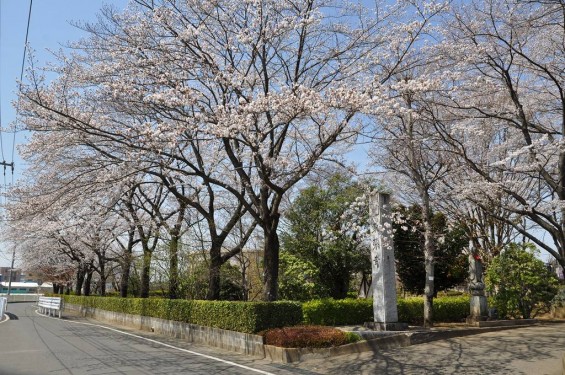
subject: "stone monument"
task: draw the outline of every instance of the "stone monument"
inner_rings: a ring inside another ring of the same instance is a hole
[[[372,274],[372,281],[374,318],[374,322],[369,322],[365,324],[369,328],[386,331],[395,330],[404,330],[408,328],[407,323],[398,323],[396,287],[395,258],[394,253],[390,203],[390,195],[383,193],[376,193],[370,196],[369,212],[372,229],[371,244]]]
[[[469,249],[470,250],[469,259],[469,291],[471,296],[470,299],[470,314],[467,318],[467,323],[472,324],[478,321],[483,321],[488,319],[488,312],[487,299],[485,295],[485,285],[483,279],[483,275],[484,269],[482,261],[471,240],[470,242]]]

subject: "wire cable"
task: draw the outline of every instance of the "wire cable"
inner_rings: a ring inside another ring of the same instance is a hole
[[[25,67],[25,62],[27,54],[29,33],[31,17],[32,12],[33,0],[30,0],[29,6],[27,23],[24,48],[21,65],[20,75],[20,79],[18,91],[18,95],[20,95],[22,86],[24,69]],[[12,153],[11,163],[12,173],[12,184],[13,186],[14,164],[15,148],[17,128],[15,127],[13,132]],[[19,113],[16,113],[16,117],[18,119]],[[19,107],[17,111],[19,112]]]
[[[1,74],[0,77],[0,153],[2,157],[2,160],[5,161],[3,146],[3,142],[2,135],[3,132],[2,127],[2,103],[1,86],[2,88],[1,81]],[[2,26],[1,28],[2,22],[1,23],[2,16],[2,5],[1,7],[2,2],[0,0],[0,54],[1,56],[2,38]],[[1,70],[1,65],[2,59],[0,59],[0,72]]]

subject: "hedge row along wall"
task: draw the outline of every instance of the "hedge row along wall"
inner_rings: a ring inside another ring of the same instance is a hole
[[[292,326],[300,323],[331,326],[359,324],[373,320],[373,310],[372,299],[348,299],[340,300],[326,299],[309,301],[302,304],[290,301],[268,302],[199,301],[189,300],[150,299],[112,297],[76,296],[66,295],[65,302],[105,310],[177,321],[247,333],[256,333],[271,328]],[[434,322],[462,322],[469,314],[469,296],[459,296],[457,297],[440,297],[434,299]],[[398,299],[398,311],[399,321],[417,325],[423,323],[423,298],[419,297]]]
[[[254,333],[271,328],[277,328],[285,326],[292,326],[302,322],[302,309],[300,303],[287,301],[275,302],[244,302],[222,301],[205,301],[183,300],[127,298],[112,297],[78,296],[67,295],[63,297],[67,303],[110,311],[158,318],[247,333]]]
[[[343,325],[362,324],[373,320],[373,303],[372,299],[347,299],[341,300],[324,299],[305,302],[303,306],[304,321],[306,324],[329,325]],[[463,322],[470,312],[470,300],[468,296],[458,296],[456,297],[439,297],[434,299],[434,321],[439,322]],[[423,297],[411,297],[413,298],[398,299],[397,304],[399,321],[417,325],[422,324],[423,320]]]

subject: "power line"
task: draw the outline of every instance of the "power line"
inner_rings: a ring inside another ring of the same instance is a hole
[[[25,40],[20,72],[20,79],[18,87],[18,96],[21,92],[26,57],[27,55],[29,32],[32,9],[33,4],[33,0],[30,0],[28,12],[27,24],[26,29]],[[14,167],[15,151],[16,137],[17,129],[15,124],[13,132],[11,162],[9,163],[5,161],[3,150],[3,145],[2,147],[2,159],[4,159],[0,163],[4,168],[4,184],[6,185],[5,175],[6,173],[6,167],[11,167],[11,183],[13,186],[14,180]],[[19,115],[19,104],[16,109],[16,125]],[[0,136],[1,138],[1,129],[0,127]],[[0,145],[2,142],[0,138]]]
[[[0,151],[2,158],[2,160],[5,160],[3,147],[2,130],[2,105],[1,88],[0,91]],[[1,51],[2,43],[1,45],[2,37],[2,29],[1,24],[2,12],[1,1],[0,3],[0,51]],[[0,72],[1,70],[1,64],[2,60],[0,58]],[[1,84],[1,75],[0,78],[0,88],[2,87]],[[1,56],[1,52],[0,53]]]
[[[6,203],[7,184],[6,177],[6,168],[11,166],[11,185],[14,185],[14,167],[15,151],[17,127],[17,122],[19,115],[19,104],[16,109],[16,120],[13,132],[12,147],[11,162],[6,162],[3,145],[3,136],[2,107],[1,89],[0,91],[0,154],[2,158],[0,164],[4,169],[3,177],[4,183],[4,204]],[[18,87],[18,95],[21,94],[23,75],[27,53],[30,23],[33,3],[33,0],[30,0],[28,12],[28,16],[26,30],[24,47],[20,72],[20,79]],[[0,22],[0,52],[1,50],[2,30]],[[0,21],[1,21],[2,12],[1,3],[0,1]]]
[[[23,76],[25,65],[26,55],[27,57],[28,41],[29,32],[32,10],[33,0],[30,0],[29,6],[27,23],[24,48],[21,65],[20,76],[20,80],[18,90],[18,95],[21,94],[22,83],[23,81]],[[17,130],[15,126],[14,130],[13,135],[11,166],[12,170],[12,185],[13,183],[14,161],[15,150],[16,136]],[[16,115],[16,120],[19,115],[19,104],[18,109]],[[6,167],[6,165],[3,166]]]
[[[0,163],[4,168],[4,186],[6,186],[6,178],[5,174],[7,165],[12,167],[12,175],[13,173],[13,161],[12,159],[12,163],[6,163],[4,153],[3,147],[2,130],[1,108],[1,96],[0,99],[0,147],[2,158],[2,162],[0,162]],[[1,40],[1,26],[0,28],[0,42]],[[1,6],[0,8],[0,20],[1,18]]]

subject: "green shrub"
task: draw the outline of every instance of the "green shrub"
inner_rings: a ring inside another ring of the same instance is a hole
[[[407,298],[397,300],[397,309],[399,322],[407,323],[413,325],[419,325],[423,323],[423,297],[409,297]]]
[[[470,296],[457,296],[455,297],[450,297],[436,298],[433,303],[434,313],[434,321],[441,322],[463,322],[470,313]]]
[[[373,321],[373,303],[372,299],[347,299],[341,300],[323,299],[310,301],[303,304],[304,323],[308,324],[325,325],[341,325],[362,324],[365,322]],[[464,321],[469,314],[469,296],[458,296],[456,297],[439,297],[434,299],[434,321],[439,322],[459,322]],[[414,325],[419,325],[423,323],[423,297],[410,297],[397,300],[398,321],[405,322]]]
[[[551,301],[557,293],[559,282],[555,274],[548,269],[542,260],[536,258],[539,252],[533,244],[517,244],[513,243],[508,245],[500,254],[491,261],[485,277],[488,291],[493,295],[493,301],[500,317],[522,318],[526,319],[533,318],[538,314],[548,312],[551,306]]]
[[[565,286],[560,286],[557,293],[551,301],[551,306],[554,308],[558,308],[565,307]]]
[[[201,301],[187,300],[176,300],[152,298],[148,299],[107,297],[64,296],[65,302],[104,310],[159,318],[248,333],[254,333],[271,328],[296,325],[302,321],[302,309],[299,303],[290,301],[268,302]]]
[[[450,297],[461,296],[465,295],[465,293],[458,290],[448,290],[444,291],[438,292],[437,296],[440,297]]]
[[[282,347],[291,348],[321,348],[338,346],[358,341],[361,338],[356,334],[352,332],[346,332],[333,328],[321,326],[299,326],[295,327],[291,327],[270,329],[263,333],[266,344]]]
[[[463,322],[470,312],[470,296],[460,296],[450,297],[446,296],[434,298],[433,303],[433,320],[436,322]],[[424,303],[422,297],[411,297],[398,300],[398,313],[399,321],[415,325],[419,325],[423,323],[423,313]]]
[[[330,325],[337,325],[360,324],[373,320],[373,310],[372,299],[351,299],[335,300],[330,298],[305,302],[302,306],[305,324]]]
[[[344,332],[346,339],[347,343],[353,343],[362,340],[362,337],[358,334],[354,332],[351,332],[347,331],[349,332]]]

